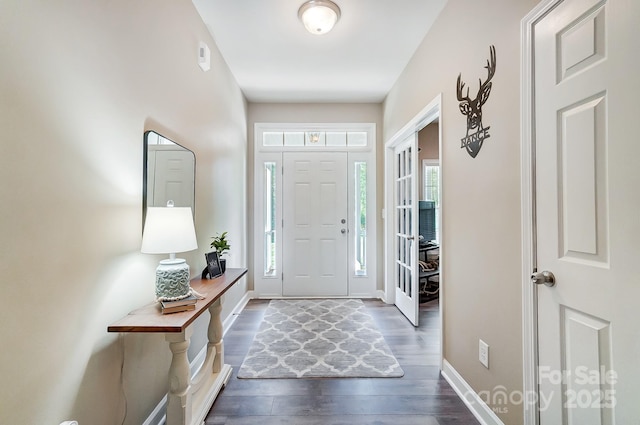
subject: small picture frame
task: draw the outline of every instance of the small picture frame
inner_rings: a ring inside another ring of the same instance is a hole
[[[209,278],[214,278],[222,275],[222,271],[218,254],[218,252],[214,251],[205,254],[207,264],[207,268],[209,276]]]

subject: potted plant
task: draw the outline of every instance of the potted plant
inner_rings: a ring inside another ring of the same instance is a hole
[[[213,237],[211,242],[210,247],[215,249],[218,254],[220,261],[221,270],[223,274],[226,269],[226,259],[222,258],[224,254],[230,250],[230,246],[226,238],[228,232],[224,232]]]

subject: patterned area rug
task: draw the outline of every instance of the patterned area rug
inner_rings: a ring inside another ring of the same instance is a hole
[[[238,373],[239,378],[376,377],[402,377],[404,373],[361,301],[357,299],[323,299],[319,300],[272,300],[267,309],[259,330],[245,359]]]

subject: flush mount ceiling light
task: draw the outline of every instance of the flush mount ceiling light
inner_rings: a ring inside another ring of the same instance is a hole
[[[329,0],[310,0],[306,2],[299,8],[298,15],[307,30],[312,34],[321,35],[329,32],[340,17],[341,12],[337,4]]]

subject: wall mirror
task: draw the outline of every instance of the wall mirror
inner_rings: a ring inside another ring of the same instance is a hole
[[[153,131],[146,131],[144,135],[143,182],[143,228],[146,215],[147,207],[164,207],[170,199],[176,207],[190,207],[195,214],[195,155],[192,151]]]

